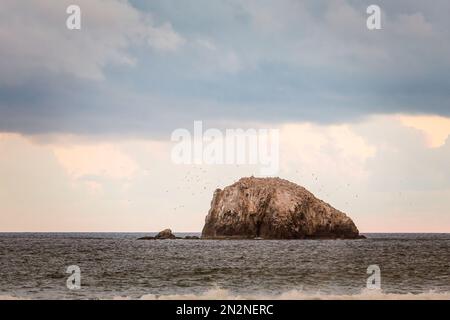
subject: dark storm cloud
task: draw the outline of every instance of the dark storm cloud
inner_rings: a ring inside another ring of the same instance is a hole
[[[111,1],[110,10],[100,11],[93,0],[83,12],[94,21],[76,36],[54,25],[61,11],[29,3],[26,8],[8,1],[0,10],[0,32],[2,43],[0,50],[0,130],[32,134],[40,133],[115,134],[152,135],[191,125],[193,120],[240,122],[251,121],[279,122],[288,121],[340,122],[356,120],[367,115],[382,113],[424,113],[450,116],[450,24],[447,18],[450,2],[437,0],[432,7],[424,1],[383,1],[379,3],[383,12],[383,30],[369,32],[365,27],[365,3],[353,1],[285,1],[208,2],[134,1],[132,6]],[[31,25],[12,23],[12,19],[26,21],[31,16]],[[115,19],[93,19],[97,14],[108,15]],[[118,21],[124,22],[120,28],[111,27]],[[29,37],[30,27],[37,36]]]

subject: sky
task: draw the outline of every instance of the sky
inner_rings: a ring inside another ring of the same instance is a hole
[[[201,0],[171,1],[116,0],[24,1],[3,0],[0,9],[0,231],[158,231],[168,227],[176,231],[201,231],[214,190],[229,185],[241,177],[259,173],[254,165],[182,165],[173,163],[171,133],[178,128],[193,130],[194,121],[202,121],[205,127],[223,130],[237,128],[271,128],[280,131],[280,167],[277,175],[306,187],[318,197],[345,212],[353,219],[361,232],[450,232],[450,19],[450,1],[435,0],[432,5],[423,0],[373,1],[339,0],[273,1]],[[382,30],[368,30],[366,7],[375,2],[381,9]],[[68,30],[66,7],[76,3],[81,9],[81,30]]]

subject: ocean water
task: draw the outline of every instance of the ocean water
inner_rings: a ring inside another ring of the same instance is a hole
[[[450,234],[364,234],[369,238],[364,240],[194,240],[135,240],[147,234],[131,233],[0,233],[0,299],[210,299],[446,299],[450,299]],[[78,265],[81,272],[81,288],[77,290],[67,289],[66,282],[69,275],[66,270],[69,265]],[[381,290],[370,290],[365,287],[368,278],[367,269],[370,265],[378,265],[380,269]],[[175,233],[180,237],[188,234]]]

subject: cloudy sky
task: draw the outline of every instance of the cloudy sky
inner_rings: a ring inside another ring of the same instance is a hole
[[[171,160],[171,133],[178,128],[193,130],[193,121],[200,120],[209,128],[274,128],[280,130],[280,177],[296,182],[352,217],[362,232],[450,232],[450,39],[449,0],[434,0],[433,5],[423,0],[371,1],[342,0],[280,1],[188,0],[184,1],[52,0],[3,0],[0,9],[0,231],[157,231],[168,226],[177,231],[201,231],[214,188],[226,186],[240,177],[258,173],[256,166],[219,165],[176,165]],[[366,28],[366,7],[375,2],[381,7],[382,29],[371,31]],[[66,9],[72,3],[81,7],[82,30],[68,30]]]

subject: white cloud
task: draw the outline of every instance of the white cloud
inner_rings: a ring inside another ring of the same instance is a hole
[[[88,176],[98,176],[113,179],[128,179],[132,177],[138,168],[137,164],[119,148],[113,144],[107,143],[100,143],[102,144],[58,146],[53,147],[53,151],[56,157],[62,166],[73,179],[77,179]]]
[[[20,82],[39,75],[43,71],[50,71],[55,73],[70,74],[85,78],[98,79],[103,77],[102,69],[105,65],[112,64],[134,65],[135,61],[133,57],[129,52],[129,48],[135,44],[141,45],[145,43],[156,50],[171,51],[175,50],[184,43],[184,39],[174,31],[169,21],[159,26],[155,24],[150,16],[137,10],[126,1],[111,0],[106,3],[100,0],[80,0],[76,3],[81,7],[81,30],[67,30],[65,22],[67,16],[66,9],[73,1],[66,0],[57,2],[50,0],[24,2],[11,0],[3,0],[0,9],[0,66],[2,72],[0,76],[0,83],[13,83]]]
[[[34,142],[27,138],[16,134],[0,134],[0,225],[6,230],[82,230],[153,231],[168,227],[181,231],[200,230],[209,207],[213,191],[218,187],[223,187],[243,176],[248,176],[258,171],[255,167],[230,165],[216,166],[175,165],[170,161],[171,141],[117,140],[106,139],[94,141],[60,138]],[[409,232],[448,232],[450,197],[450,146],[448,142],[431,149],[422,138],[424,132],[403,123],[400,116],[377,116],[355,123],[339,125],[316,125],[305,123],[293,123],[281,126],[281,167],[280,176],[304,186],[320,198],[350,215],[362,231]]]
[[[394,22],[393,27],[395,32],[401,35],[408,35],[412,37],[418,37],[416,36],[424,37],[428,37],[433,35],[433,27],[430,23],[426,21],[422,13],[415,13],[413,14],[402,14],[398,16],[397,21]]]
[[[146,32],[146,36],[144,33],[144,37],[146,37],[149,45],[154,48],[159,50],[166,51],[173,51],[177,49],[187,41],[174,31],[172,25],[167,22],[160,26],[161,27],[156,27],[148,26]]]
[[[407,115],[403,115],[399,116],[400,122],[405,126],[414,128],[421,131],[426,137],[428,145],[433,148],[437,148],[443,146],[450,134],[450,118],[438,116],[428,115],[413,116]]]
[[[333,175],[341,176],[345,176],[349,179],[364,179],[367,175],[365,167],[365,161],[376,154],[376,148],[368,143],[364,138],[353,131],[350,125],[333,125],[329,126],[325,125],[305,124],[289,124],[281,127],[280,137],[281,137],[283,169],[289,172],[298,171],[311,173],[324,176],[326,173],[331,171]]]
[[[357,4],[347,0],[328,1],[320,5],[320,13],[314,12],[312,1],[301,2],[289,0],[283,0],[274,2],[249,1],[242,4],[246,11],[250,15],[253,29],[253,39],[246,39],[254,48],[245,46],[245,52],[239,52],[239,57],[253,51],[252,60],[284,62],[307,67],[316,66],[360,71],[371,70],[375,76],[383,71],[388,74],[394,70],[398,74],[408,71],[423,74],[423,64],[429,65],[430,61],[439,61],[440,65],[450,66],[450,48],[445,40],[448,35],[448,26],[441,26],[423,13],[423,4],[419,5],[410,1],[396,6],[386,2],[379,3],[382,11],[382,30],[369,32],[366,27],[366,6]],[[432,17],[440,16],[442,12],[448,10],[448,4],[441,4],[442,8],[437,6],[429,11],[442,11],[433,13]],[[410,14],[401,12],[417,10]]]

